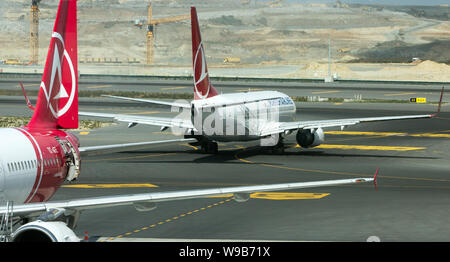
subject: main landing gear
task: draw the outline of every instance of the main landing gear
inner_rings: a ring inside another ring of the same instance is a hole
[[[218,152],[218,144],[216,142],[210,141],[206,141],[201,143],[201,151],[202,153],[211,154],[217,154]]]

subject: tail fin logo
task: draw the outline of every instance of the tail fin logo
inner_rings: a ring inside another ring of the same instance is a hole
[[[74,68],[73,63],[68,53],[65,48],[64,44],[64,40],[60,34],[54,31],[51,38],[55,38],[54,45],[55,43],[52,62],[52,68],[50,82],[48,91],[43,80],[40,87],[43,91],[45,95],[47,101],[47,105],[55,118],[57,118],[63,115],[68,111],[72,104],[74,100],[76,92],[76,77]],[[67,87],[63,85],[62,67],[65,61],[68,65],[69,69],[70,69],[71,81],[64,79],[66,83],[71,82],[71,86]],[[57,42],[61,46],[64,54],[61,57]],[[59,85],[59,91],[52,96],[52,92],[54,88],[58,88]],[[58,103],[53,102],[54,99],[59,99]],[[57,78],[57,82],[55,82],[55,78]]]
[[[204,99],[207,98],[211,87],[207,71],[203,45],[201,41],[197,49],[194,61],[194,83],[195,91],[197,95],[200,99]],[[199,66],[197,62],[199,54],[201,57],[201,71],[199,72],[197,71],[198,67]],[[205,91],[205,85],[207,85],[207,89]],[[203,95],[204,91],[205,92],[207,93]]]

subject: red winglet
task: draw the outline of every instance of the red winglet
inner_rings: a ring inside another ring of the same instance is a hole
[[[444,91],[444,86],[443,86],[441,91],[440,98],[438,106],[437,112],[431,115],[431,117],[433,117],[437,116],[440,112],[442,102]]]
[[[377,177],[379,169],[378,167],[375,173],[373,179],[375,180],[373,180],[376,191],[378,191],[377,184]]]
[[[26,92],[23,85],[21,81],[19,81],[20,86],[22,90],[24,96],[28,107],[32,110],[34,111],[35,109],[32,105],[26,94]]]

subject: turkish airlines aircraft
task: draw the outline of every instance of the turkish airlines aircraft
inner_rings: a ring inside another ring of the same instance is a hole
[[[75,181],[80,173],[81,156],[88,154],[108,153],[116,151],[142,148],[151,144],[179,142],[193,142],[195,139],[184,139],[88,147],[81,147],[77,137],[60,129],[78,128],[77,77],[77,45],[76,0],[61,0],[58,10],[36,107],[32,106],[25,94],[28,106],[35,110],[32,119],[25,127],[0,129],[0,200],[7,203],[0,207],[0,240],[22,242],[29,241],[62,242],[79,240],[72,230],[75,226],[81,212],[87,209],[124,205],[134,205],[138,211],[148,211],[155,208],[157,202],[175,200],[189,199],[216,195],[233,194],[236,201],[240,202],[248,200],[251,192],[285,190],[325,186],[331,186],[376,181],[376,173],[374,178],[362,178],[252,186],[248,186],[181,191],[134,194],[56,201],[48,201],[65,181]],[[18,223],[22,224],[18,229],[13,229]]]
[[[160,126],[162,131],[171,127],[174,132],[184,134],[184,138],[194,138],[198,141],[191,145],[201,145],[202,152],[209,153],[217,153],[218,147],[216,141],[226,142],[260,140],[262,146],[270,146],[274,152],[283,152],[285,147],[283,141],[284,137],[296,131],[297,144],[305,148],[318,146],[324,142],[324,135],[323,128],[330,127],[343,127],[364,122],[427,118],[432,118],[435,114],[341,119],[309,121],[293,121],[296,110],[295,102],[287,95],[276,91],[267,91],[240,93],[219,94],[210,81],[195,7],[191,7],[192,52],[193,56],[194,88],[194,100],[190,102],[167,102],[154,100],[129,98],[116,96],[104,96],[114,98],[172,106],[172,108],[183,108],[184,112],[175,118],[167,118],[85,112],[80,112],[80,115],[113,118],[118,121],[128,122],[130,127],[140,124],[144,124]]]

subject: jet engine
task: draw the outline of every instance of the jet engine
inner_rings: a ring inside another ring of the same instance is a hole
[[[20,227],[16,230],[12,236],[12,241],[15,242],[80,242],[80,240],[70,228],[63,222],[58,221],[46,222],[38,220],[26,224]]]
[[[296,136],[297,143],[302,147],[305,148],[314,147],[319,145],[323,143],[325,139],[324,137],[324,133],[321,127],[317,129],[312,131],[311,129],[299,129]]]

